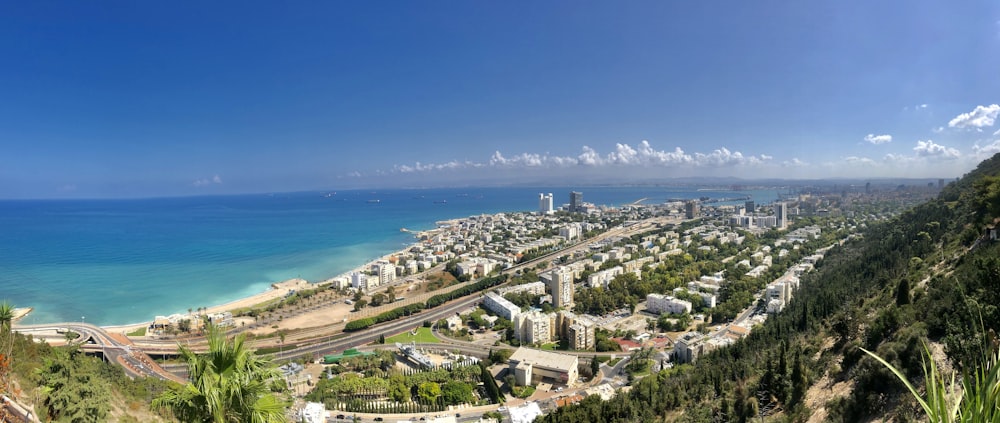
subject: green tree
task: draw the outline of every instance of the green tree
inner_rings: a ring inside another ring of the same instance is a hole
[[[896,294],[896,303],[898,307],[903,305],[910,304],[911,300],[910,287],[909,281],[907,277],[901,277],[897,287]]]
[[[474,401],[473,390],[472,386],[467,383],[456,381],[446,381],[440,388],[441,395],[445,404],[448,405],[455,405],[459,404],[470,403]]]
[[[362,299],[358,300],[354,303],[354,311],[358,311],[364,308],[368,304],[366,300]]]
[[[389,303],[395,302],[396,300],[395,286],[390,286],[386,291],[386,295]]]
[[[234,339],[227,339],[224,332],[214,326],[209,326],[207,330],[208,354],[198,355],[183,345],[178,345],[181,359],[187,363],[191,381],[185,385],[175,385],[153,400],[153,406],[168,408],[182,421],[190,422],[221,423],[253,422],[258,423],[285,422],[284,408],[286,404],[270,391],[269,384],[274,380],[280,378],[280,374],[268,359],[257,356],[246,343],[245,334],[238,334]]]
[[[107,380],[101,376],[100,361],[95,358],[84,357],[74,346],[67,349],[59,349],[51,356],[45,358],[45,362],[37,371],[40,386],[45,397],[43,403],[47,417],[57,421],[88,422],[101,422],[107,420],[112,395]]]
[[[590,366],[592,374],[593,375],[595,376],[599,374],[600,364],[600,362],[598,361],[596,356],[595,356],[591,358]]]
[[[6,301],[0,302],[0,383],[3,383],[1,387],[5,393],[10,392],[8,376],[8,370],[10,365],[13,341],[11,330],[12,326],[14,311],[13,305]]]
[[[371,301],[371,305],[375,307],[379,306],[385,303],[386,303],[387,298],[385,294],[381,293],[377,293],[372,296]]]
[[[425,382],[418,385],[417,390],[417,395],[422,399],[430,403],[435,402],[437,398],[441,396],[441,389],[439,384],[434,382]]]

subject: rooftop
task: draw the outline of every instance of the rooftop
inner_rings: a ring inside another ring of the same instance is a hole
[[[570,372],[577,364],[576,357],[567,355],[522,347],[517,349],[509,358],[510,361],[515,361],[519,363],[529,363],[534,366]]]

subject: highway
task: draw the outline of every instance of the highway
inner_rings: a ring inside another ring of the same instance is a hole
[[[142,377],[147,376],[184,383],[185,380],[159,366],[146,354],[140,349],[136,348],[123,336],[119,339],[111,335],[103,328],[90,324],[70,322],[55,324],[29,325],[14,325],[13,330],[23,334],[30,334],[52,332],[67,330],[80,334],[77,340],[81,349],[88,352],[101,353],[106,360],[121,365],[128,375]]]

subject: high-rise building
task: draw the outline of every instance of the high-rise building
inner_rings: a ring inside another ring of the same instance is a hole
[[[573,283],[573,270],[567,267],[563,266],[554,269],[550,272],[549,289],[553,299],[553,306],[557,307],[570,307],[573,303],[574,286]]]
[[[544,194],[539,192],[539,214],[553,214],[553,193]]]
[[[686,218],[691,219],[695,218],[700,217],[700,205],[698,201],[693,200],[685,203],[685,214]]]
[[[753,214],[755,211],[755,203],[753,200],[749,200],[745,202],[745,207],[747,215],[748,214]]]
[[[787,219],[788,211],[787,204],[783,202],[779,202],[774,204],[774,209],[776,220],[777,220],[776,225],[777,228],[782,229],[787,226]]]
[[[583,211],[583,193],[574,191],[570,193],[570,207],[569,211],[575,213]]]
[[[944,179],[942,178],[938,180],[938,188],[941,189],[944,187]]]
[[[870,194],[871,190],[871,184],[870,182],[866,182],[865,187],[865,192],[866,194]]]

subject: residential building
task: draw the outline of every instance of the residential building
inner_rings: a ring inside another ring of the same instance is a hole
[[[553,193],[548,193],[547,195],[539,192],[539,213],[543,215],[551,214],[554,212],[553,205]]]
[[[382,286],[390,284],[395,281],[396,273],[396,266],[388,261],[380,260],[372,265],[371,269],[375,274],[378,279],[378,283],[377,286]]]
[[[555,316],[546,314],[539,311],[531,311],[533,312],[521,313],[514,318],[515,332],[521,342],[528,344],[539,344],[549,342],[552,340],[554,322],[553,321]]]
[[[617,276],[623,274],[624,270],[622,266],[617,266],[601,271],[596,272],[588,276],[588,286],[592,288],[600,286],[606,288],[611,281]]]
[[[571,307],[573,303],[574,288],[573,281],[574,281],[572,269],[562,266],[549,272],[549,282],[548,287],[553,299],[553,306],[557,307]]]
[[[675,297],[652,293],[647,295],[646,304],[647,311],[656,314],[668,313],[673,314],[679,314],[690,313],[692,309],[692,304],[688,301],[675,298]]]
[[[354,289],[362,291],[367,291],[369,288],[369,275],[359,272],[352,272],[350,275],[351,285]]]
[[[576,319],[574,324],[569,325],[566,332],[568,343],[570,348],[576,350],[593,350],[596,344],[595,329],[595,324],[591,321],[587,319]]]
[[[521,308],[507,300],[500,295],[494,292],[490,292],[485,295],[483,304],[486,308],[501,317],[513,321],[515,317],[521,313]]]

